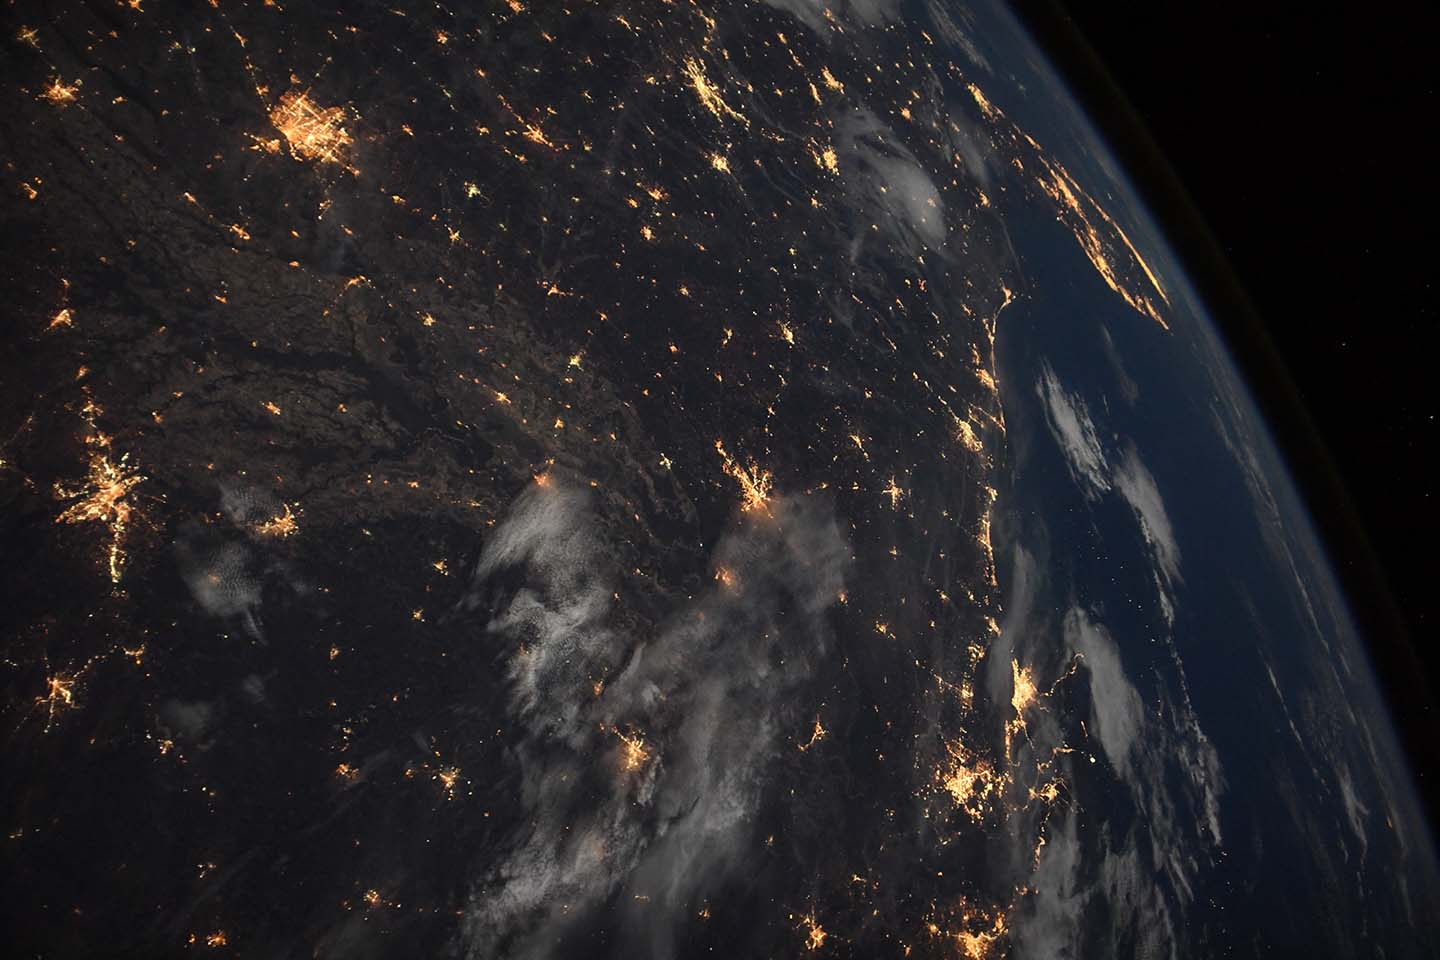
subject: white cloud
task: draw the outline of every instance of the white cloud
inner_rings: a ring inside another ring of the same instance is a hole
[[[1347,766],[1342,762],[1336,764],[1335,773],[1348,823],[1357,840],[1362,859],[1369,843],[1364,827],[1364,823],[1370,812],[1357,793],[1353,779]]]
[[[1171,910],[1150,866],[1142,861],[1138,847],[1133,842],[1121,852],[1107,851],[1100,865],[1097,885],[1107,907],[1108,921],[1095,924],[1097,929],[1109,932],[1114,939],[1100,955],[1119,955],[1119,950],[1128,938],[1130,955],[1146,958],[1178,957],[1178,945]]]
[[[1090,502],[1098,502],[1106,493],[1114,491],[1125,501],[1133,513],[1154,562],[1154,577],[1161,614],[1168,625],[1174,621],[1176,606],[1176,588],[1180,581],[1180,551],[1175,532],[1156,482],[1133,444],[1126,443],[1117,465],[1106,453],[1086,404],[1080,397],[1065,390],[1049,363],[1043,365],[1036,389],[1043,405],[1050,432],[1064,455],[1070,473]]]
[[[1139,458],[1136,449],[1132,445],[1127,447],[1121,463],[1114,471],[1114,486],[1135,513],[1143,534],[1167,583],[1173,583],[1179,579],[1180,552],[1169,517],[1153,477]]]
[[[1047,959],[1078,956],[1081,939],[1081,915],[1089,898],[1089,891],[1080,888],[1081,844],[1077,829],[1075,810],[1071,808],[1050,819],[1047,838],[1028,883],[1032,895],[1026,899],[1024,911],[1015,923],[1014,946],[1019,957]]]
[[[877,25],[893,21],[899,16],[899,0],[833,0],[829,3],[818,0],[764,0],[768,5],[789,13],[817,34],[825,36],[828,32],[825,13],[828,9],[842,18],[868,25]]]
[[[1193,879],[1200,865],[1190,852],[1196,840],[1217,846],[1221,843],[1220,802],[1224,781],[1218,755],[1199,725],[1185,687],[1184,674],[1177,657],[1174,661],[1179,697],[1161,685],[1154,696],[1155,706],[1149,711],[1127,675],[1116,644],[1107,630],[1078,607],[1068,612],[1064,626],[1067,645],[1081,656],[1090,679],[1092,732],[1120,780],[1128,786],[1138,811],[1142,813],[1155,867],[1165,875],[1178,901],[1189,902]]]
[[[1123,777],[1129,775],[1131,753],[1144,725],[1144,709],[1137,691],[1127,678],[1116,645],[1104,627],[1091,621],[1084,611],[1074,608],[1066,617],[1064,627],[1065,638],[1069,647],[1080,654],[1090,677],[1091,697],[1091,724],[1111,766]]]
[[[464,929],[470,956],[550,956],[564,929],[618,896],[626,913],[627,955],[671,956],[674,927],[714,885],[740,867],[754,846],[750,834],[768,766],[779,751],[779,730],[794,727],[794,695],[829,642],[825,611],[843,588],[848,549],[830,512],[810,500],[776,500],[765,519],[742,518],[716,547],[713,563],[733,571],[731,584],[716,582],[681,609],[647,641],[623,635],[609,626],[612,594],[591,498],[553,479],[522,494],[482,552],[472,593],[464,607],[493,609],[487,632],[492,641],[510,645],[511,711],[529,733],[518,749],[523,774],[525,811],[499,865],[477,885]],[[643,738],[646,757],[635,769],[623,769],[621,733]],[[575,783],[608,782],[609,794],[577,796]]]
[[[1070,471],[1090,499],[1095,500],[1111,487],[1108,464],[1095,427],[1084,401],[1077,395],[1068,393],[1060,384],[1053,369],[1046,363],[1036,389],[1043,403],[1049,427],[1066,458]]]
[[[1180,552],[1173,528],[1160,493],[1152,475],[1140,459],[1134,446],[1128,444],[1120,464],[1113,471],[1114,488],[1134,512],[1142,534],[1155,564],[1155,581],[1162,612],[1167,623],[1174,623],[1175,589],[1180,580]]]
[[[970,124],[963,114],[957,113],[949,117],[947,145],[959,156],[963,170],[983,188],[988,189],[997,172],[1003,168],[1003,162],[995,151],[984,128]]]
[[[993,69],[988,60],[978,48],[971,35],[974,28],[972,12],[959,5],[942,2],[930,2],[925,8],[932,25],[944,44],[961,50],[975,66],[987,73],[992,73]]]
[[[253,572],[250,551],[239,543],[207,543],[197,539],[181,538],[175,546],[182,578],[194,599],[207,614],[220,618],[239,617],[250,636],[259,638],[261,634],[258,612],[261,602],[261,582]]]
[[[490,634],[514,639],[518,647],[507,663],[512,682],[512,707],[537,736],[548,731],[567,738],[575,736],[584,725],[582,709],[592,698],[589,685],[615,668],[624,650],[604,622],[613,600],[610,577],[589,523],[590,493],[557,483],[533,486],[521,494],[487,542],[476,568],[475,581],[479,585],[506,568],[523,567],[529,575],[503,608],[497,609],[487,629]],[[480,596],[474,592],[464,605],[474,607]]]
[[[888,263],[898,254],[911,258],[945,248],[948,231],[944,201],[935,181],[916,157],[876,114],[867,109],[843,112],[835,117],[835,140],[841,180],[853,218],[852,256],[857,258],[877,227],[895,248],[883,254]]]
[[[906,225],[931,248],[938,249],[944,245],[946,237],[943,200],[931,177],[911,158],[884,157],[877,154],[869,159],[875,175],[875,185],[886,208],[898,221]]]

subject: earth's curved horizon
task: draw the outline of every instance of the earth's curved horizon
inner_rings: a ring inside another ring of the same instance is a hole
[[[0,378],[0,493],[6,549],[0,920],[16,956],[575,957],[1431,956],[1440,936],[1440,877],[1431,830],[1334,570],[1254,401],[1182,263],[1045,55],[1003,5],[868,0],[537,6],[512,0],[465,9],[361,3],[326,12],[266,3],[18,4],[7,37],[5,273],[14,318]]]

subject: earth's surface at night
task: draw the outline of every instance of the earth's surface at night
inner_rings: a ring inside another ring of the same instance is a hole
[[[1364,650],[1311,524],[1209,317],[1130,185],[1038,49],[1003,8],[885,1],[344,4],[145,2],[19,3],[6,8],[3,275],[9,307],[0,382],[3,680],[0,906],[7,956],[562,957],[1434,956],[1440,906],[1432,842]]]

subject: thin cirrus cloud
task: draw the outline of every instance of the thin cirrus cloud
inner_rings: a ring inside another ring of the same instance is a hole
[[[510,683],[509,711],[526,733],[516,752],[522,776],[522,812],[496,866],[478,879],[464,926],[469,955],[543,957],[561,949],[565,930],[592,918],[616,896],[627,955],[671,957],[677,923],[710,888],[743,868],[767,770],[792,723],[797,692],[831,642],[824,613],[843,589],[849,549],[829,508],[814,498],[776,498],[765,517],[742,516],[715,548],[711,564],[728,572],[674,610],[652,637],[633,637],[612,626],[614,583],[594,496],[551,477],[521,494],[482,552],[467,607],[492,612],[484,634],[507,653],[502,660]],[[577,791],[579,783],[602,784],[600,791]]]

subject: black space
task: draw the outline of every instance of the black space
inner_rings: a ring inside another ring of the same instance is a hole
[[[1440,657],[1433,644],[1439,611],[1434,544],[1440,531],[1432,463],[1440,409],[1432,387],[1440,331],[1434,297],[1435,209],[1430,147],[1440,139],[1432,43],[1440,21],[1432,4],[1409,4],[1338,16],[1333,8],[1239,4],[1122,4],[1056,0],[1021,4],[1021,11],[1067,74],[1191,262],[1216,275],[1200,281],[1282,444],[1341,572],[1432,810],[1440,806],[1440,758],[1433,752]]]

